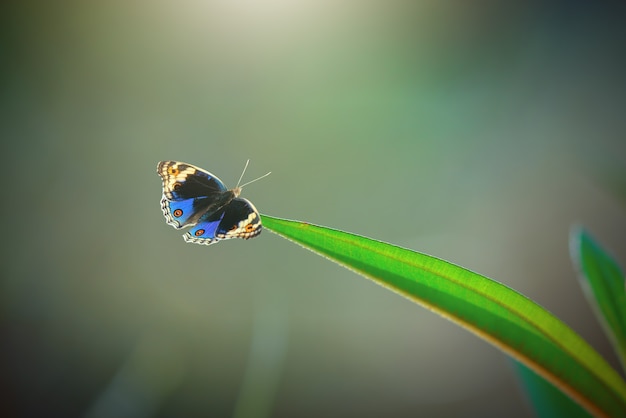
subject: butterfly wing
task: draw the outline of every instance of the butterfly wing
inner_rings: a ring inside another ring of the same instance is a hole
[[[181,200],[200,197],[209,197],[213,194],[220,194],[228,190],[222,181],[216,176],[198,167],[185,163],[173,161],[163,161],[158,164],[157,171],[161,177],[163,182],[163,194],[169,200]]]
[[[217,176],[195,166],[181,162],[171,161],[161,161],[157,167],[157,173],[161,176],[163,184],[163,195],[161,201],[161,207],[168,224],[178,229],[187,226],[196,224],[202,216],[209,212],[219,209],[219,204],[227,194],[231,193]]]
[[[197,224],[190,229],[190,231],[183,235],[185,241],[199,244],[208,245],[212,244],[220,240],[226,239],[237,238],[250,239],[260,234],[262,229],[260,216],[257,210],[251,202],[243,198],[235,198],[219,212],[214,214],[207,214],[199,219]]]

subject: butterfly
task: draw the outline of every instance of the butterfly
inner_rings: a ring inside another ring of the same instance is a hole
[[[205,170],[190,164],[174,161],[160,161],[157,167],[157,172],[161,177],[163,185],[163,193],[161,201],[161,207],[167,223],[177,229],[192,226],[190,230],[183,235],[184,241],[198,244],[209,245],[224,239],[239,238],[248,239],[258,236],[262,231],[261,219],[258,211],[250,201],[239,197],[242,187],[270,174],[269,173],[257,179],[240,186],[239,185],[249,161],[247,163],[236,187],[229,190],[219,178]]]

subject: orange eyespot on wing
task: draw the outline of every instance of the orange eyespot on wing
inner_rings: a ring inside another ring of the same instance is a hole
[[[177,217],[181,217],[183,215],[183,211],[180,209],[176,209],[173,213],[174,216]]]
[[[198,229],[195,233],[196,236],[202,236],[205,232],[205,230],[203,229]]]

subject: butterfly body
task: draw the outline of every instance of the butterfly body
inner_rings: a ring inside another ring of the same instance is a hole
[[[198,167],[185,163],[173,161],[161,161],[156,168],[163,182],[163,193],[161,201],[161,207],[167,223],[177,229],[192,227],[183,237],[185,241],[200,244],[209,245],[223,239],[238,238],[248,239],[259,235],[262,228],[259,213],[252,203],[246,199],[240,198],[241,188],[228,189],[221,180],[214,175]]]

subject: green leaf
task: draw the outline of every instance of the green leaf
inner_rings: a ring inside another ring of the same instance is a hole
[[[458,266],[437,258],[357,235],[319,226],[262,215],[264,227],[378,283],[449,319],[476,334],[520,361],[558,387],[594,415],[608,417],[626,416],[626,384],[601,356],[572,330],[546,310],[522,295],[497,282]]]
[[[517,361],[513,361],[516,372],[534,408],[536,415],[540,418],[552,418],[556,417],[579,418],[587,418],[591,415],[578,404],[565,394],[525,365]]]
[[[612,342],[624,369],[626,364],[626,294],[624,276],[618,265],[608,253],[582,228],[577,227],[572,230],[570,237],[570,244],[571,256],[579,271],[580,281],[588,300],[594,309],[599,320]]]

